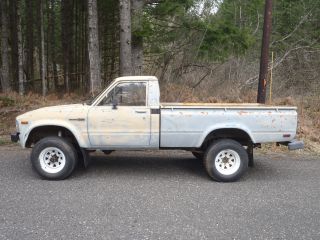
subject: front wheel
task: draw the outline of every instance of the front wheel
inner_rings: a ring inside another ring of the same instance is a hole
[[[204,159],[204,165],[209,176],[213,179],[217,181],[224,182],[230,182],[238,180],[245,172],[248,167],[248,155],[246,151],[241,144],[236,141],[229,139],[223,139],[213,142],[208,148],[205,154]]]
[[[46,137],[37,142],[33,148],[31,154],[31,162],[33,167],[38,174],[42,177],[46,179],[53,180],[61,180],[67,178],[73,171],[76,165],[77,161],[77,153],[72,144],[63,138],[54,136],[49,136],[51,137]]]

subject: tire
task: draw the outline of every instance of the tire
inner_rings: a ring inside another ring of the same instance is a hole
[[[195,156],[197,159],[202,160],[203,160],[204,156],[204,152],[192,152],[193,156]]]
[[[246,171],[248,167],[248,155],[246,151],[242,145],[236,141],[229,139],[222,139],[214,142],[210,145],[205,153],[204,160],[204,165],[207,172],[210,177],[214,180],[220,182],[232,182],[238,180]]]
[[[54,136],[49,136],[51,137],[46,137],[37,142],[33,148],[31,154],[31,162],[34,169],[42,178],[50,180],[61,180],[67,178],[74,170],[78,160],[77,157],[77,153],[74,147],[71,143],[64,139],[60,137]]]

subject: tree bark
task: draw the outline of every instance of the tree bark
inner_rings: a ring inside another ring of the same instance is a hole
[[[88,0],[88,45],[89,65],[89,69],[90,89],[90,93],[93,95],[98,91],[101,89],[101,76],[100,57],[99,44],[98,29],[97,0]]]
[[[131,17],[130,0],[121,0],[119,1],[120,15],[120,74],[121,76],[132,75],[132,63],[131,58],[132,60],[131,47]]]
[[[19,80],[18,67],[19,63],[18,62],[18,30],[17,11],[17,7],[18,3],[17,0],[10,0],[9,3],[9,15],[10,35],[10,40],[11,44],[10,45],[11,49],[10,53],[11,57],[11,78],[15,87],[13,89],[18,90],[19,83],[18,80]]]
[[[40,31],[41,37],[40,35],[41,41],[41,70],[42,88],[42,96],[46,96],[47,92],[47,87],[46,70],[47,70],[46,63],[45,53],[45,49],[44,28],[44,13],[43,15],[44,0],[40,0],[40,22],[39,20],[40,26]]]
[[[72,43],[73,33],[73,17],[72,0],[63,0],[61,3],[61,12],[62,20],[61,18],[62,27],[61,25],[62,33],[61,31],[62,39],[62,43],[64,74],[64,83],[66,92],[69,93],[70,91],[70,86],[71,74],[69,74],[73,72],[72,66],[73,58],[72,50],[73,51]]]
[[[52,90],[55,91],[57,87],[58,83],[58,77],[56,60],[55,43],[55,3],[56,5],[55,0],[50,0],[50,6],[49,21],[50,37],[50,54],[52,66],[53,76]]]
[[[138,35],[134,33],[139,32],[142,30],[142,12],[144,5],[145,0],[133,0],[131,1],[132,19],[133,19],[132,26],[133,31],[132,36],[132,71],[134,75],[143,75],[143,37]]]
[[[24,95],[25,91],[24,81],[23,62],[23,48],[22,35],[21,20],[21,16],[20,1],[17,1],[16,12],[17,10],[17,28],[18,46],[18,77],[19,89],[19,93],[20,95]]]
[[[1,15],[1,57],[2,63],[1,70],[1,74],[0,79],[1,77],[1,83],[2,91],[5,93],[10,92],[11,88],[9,80],[9,56],[8,54],[9,50],[8,39],[8,20],[7,15],[8,9],[7,0],[2,0],[0,1]]]
[[[33,10],[34,4],[33,6],[33,1],[27,0],[25,0],[26,10],[26,22],[27,20],[26,27],[26,74],[26,78],[31,86],[33,85],[34,75],[34,60],[33,56],[34,50],[34,30],[33,32],[34,24]]]
[[[111,52],[110,56],[111,62],[109,77],[109,82],[114,76],[119,74],[119,70],[118,67],[119,67],[118,63],[119,45],[117,42],[117,39],[119,39],[119,10],[118,12],[119,6],[117,5],[118,6],[114,7],[112,15],[112,21],[113,23],[111,27],[111,42],[110,46],[111,48]],[[118,4],[120,3],[118,1],[114,1]]]

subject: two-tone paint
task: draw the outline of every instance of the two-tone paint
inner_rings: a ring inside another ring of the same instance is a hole
[[[54,126],[66,129],[72,133],[79,146],[84,149],[96,149],[107,150],[130,149],[186,148],[200,148],[207,137],[217,130],[237,130],[245,133],[253,144],[272,142],[288,142],[295,138],[297,126],[297,114],[296,107],[276,106],[269,106],[257,104],[237,104],[171,103],[160,103],[160,92],[157,78],[152,76],[117,77],[90,105],[84,104],[76,104],[41,108],[37,110],[31,111],[17,117],[17,130],[19,134],[20,144],[25,147],[31,132],[40,127]],[[100,106],[100,102],[114,87],[123,82],[142,82],[146,84],[146,106],[119,106],[115,109],[112,105]]]

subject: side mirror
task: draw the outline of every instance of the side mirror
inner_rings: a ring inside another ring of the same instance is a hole
[[[118,101],[117,99],[113,99],[112,102],[112,109],[117,109]]]

